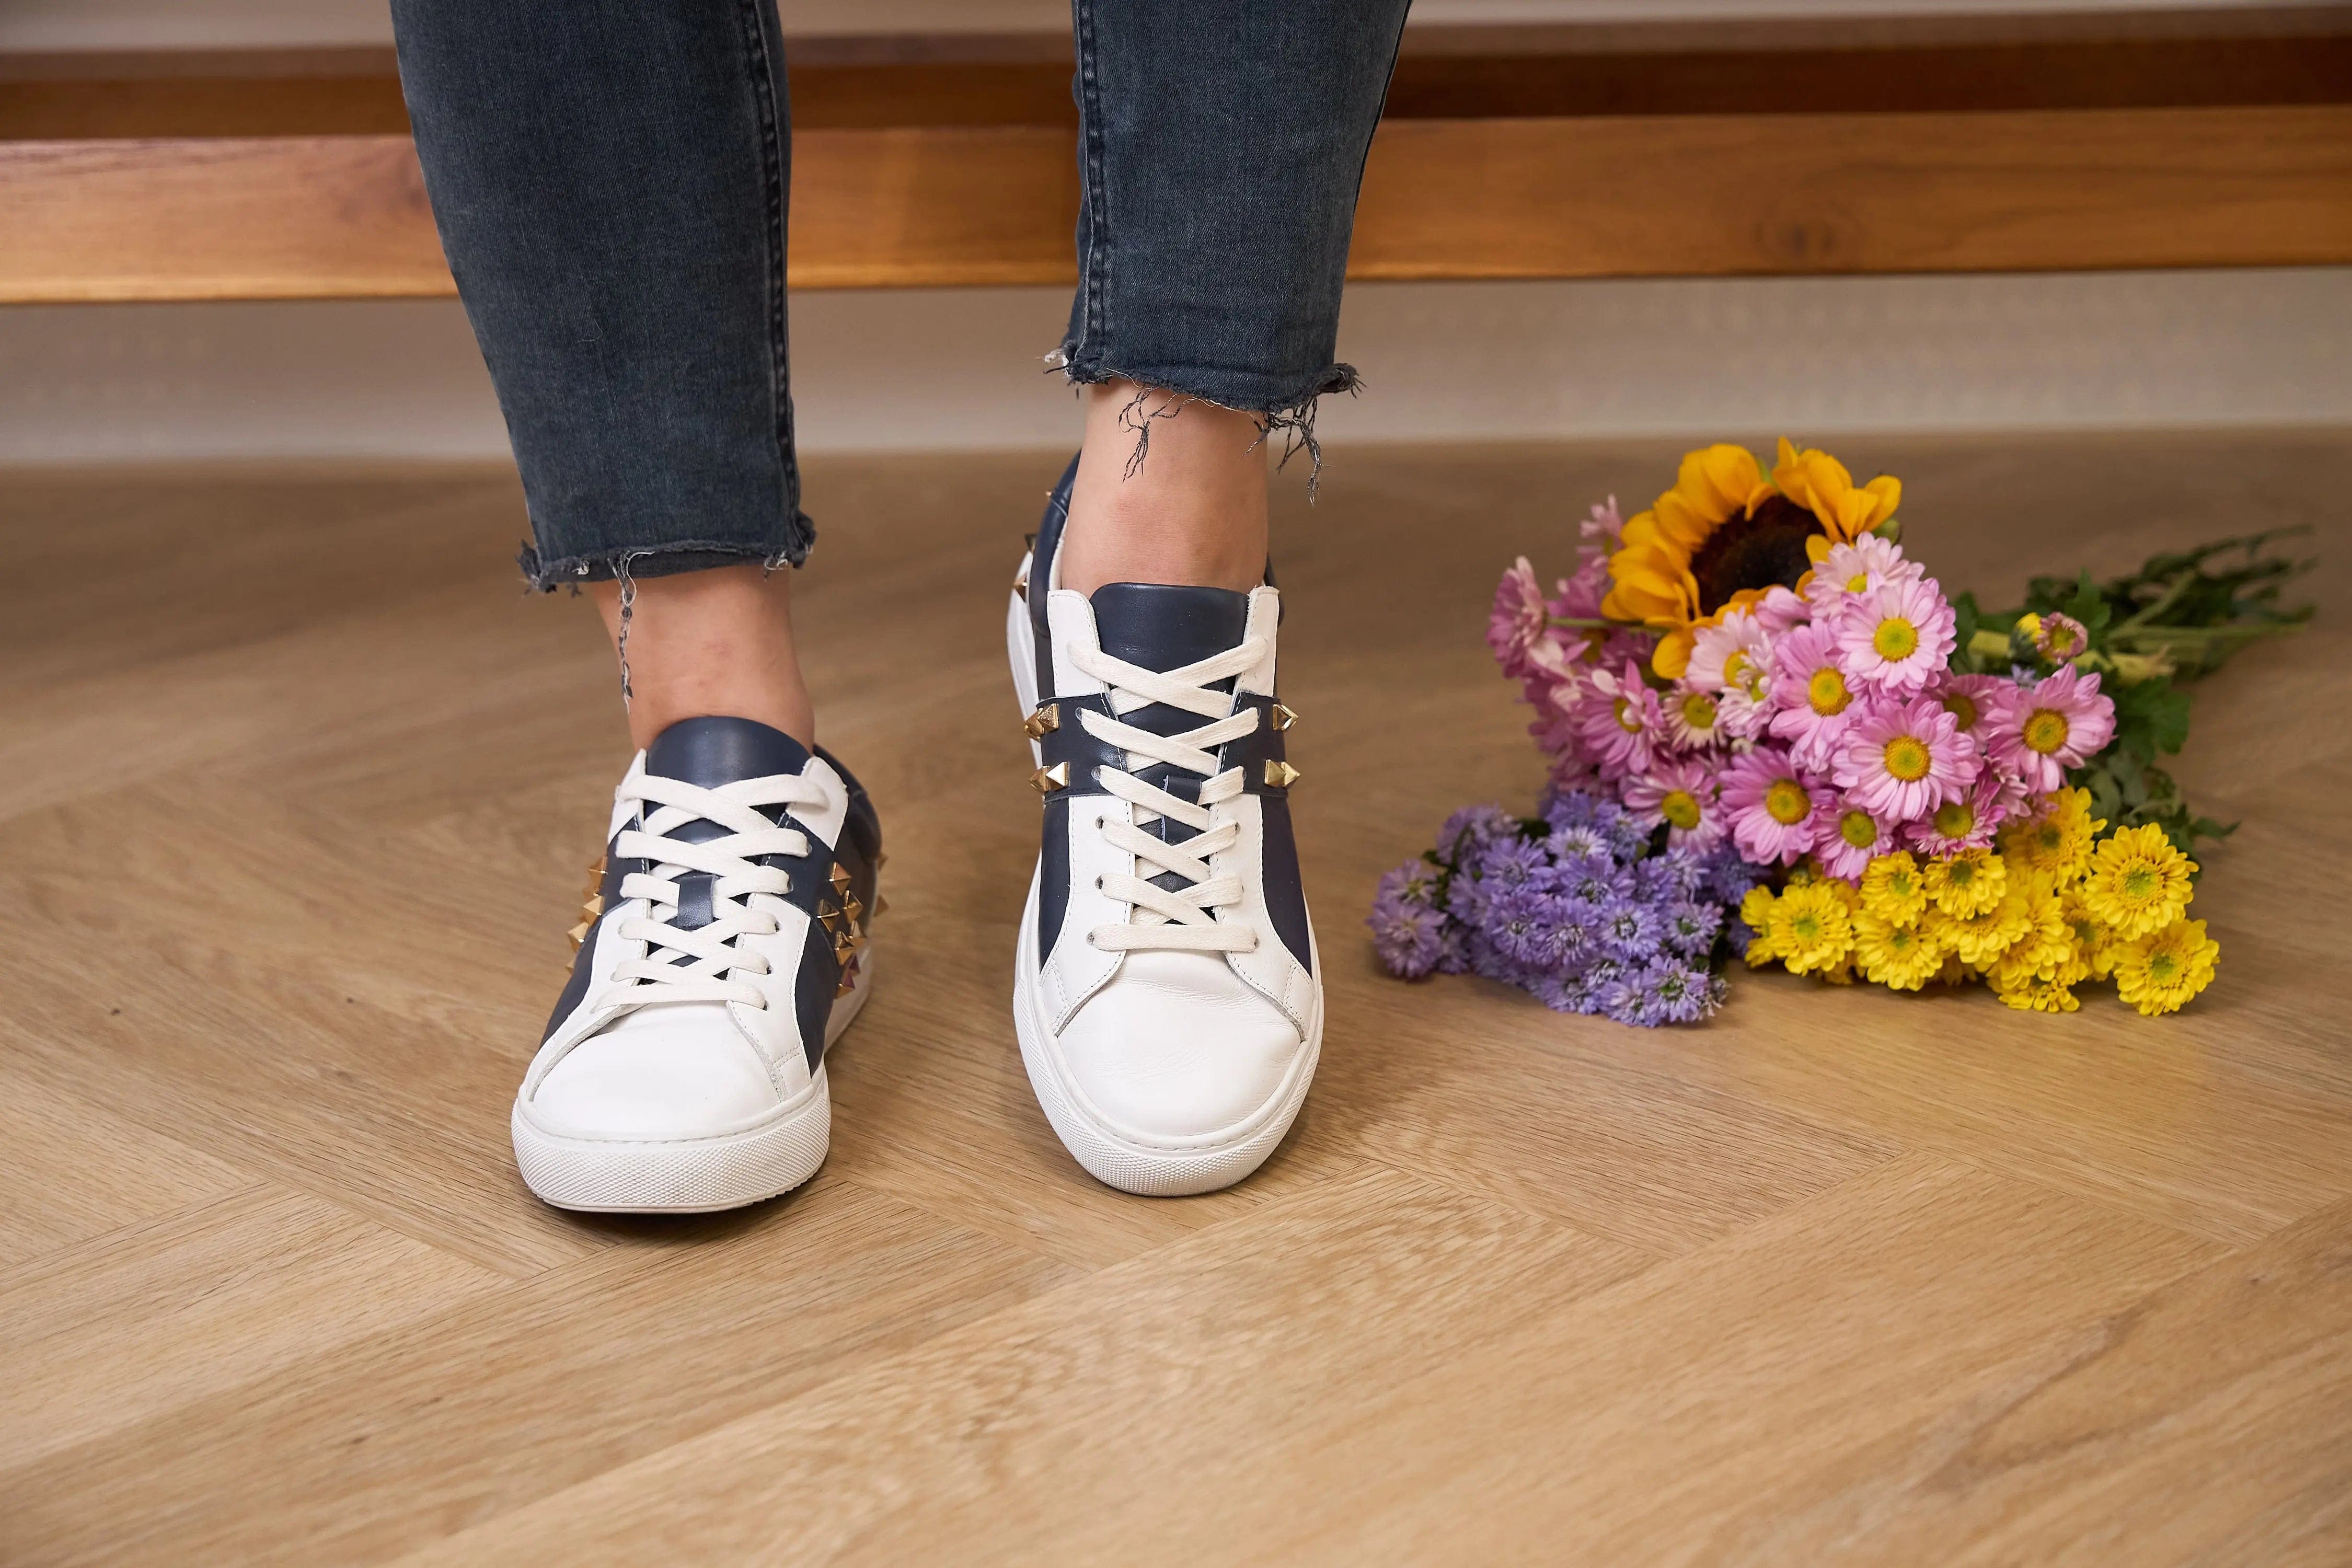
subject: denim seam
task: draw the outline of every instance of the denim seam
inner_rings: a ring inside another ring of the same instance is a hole
[[[661,572],[647,574],[639,570],[640,563],[672,556],[715,557],[714,565],[758,563],[770,572],[791,563],[786,552],[737,541],[695,539],[667,542],[656,546],[630,545],[548,561],[541,556],[535,543],[526,541],[516,558],[530,591],[549,593],[602,581],[620,581],[625,576],[663,575]]]
[[[1108,291],[1104,275],[1110,266],[1110,248],[1103,243],[1107,186],[1105,176],[1100,92],[1097,70],[1092,0],[1073,0],[1075,46],[1081,98],[1082,213],[1086,227],[1086,254],[1079,258],[1083,300],[1078,338],[1063,351],[1064,367],[1076,367],[1090,339],[1107,335],[1108,326],[1102,319]]]
[[[794,437],[790,401],[787,300],[787,182],[779,134],[782,115],[775,99],[776,62],[770,50],[761,10],[763,0],[738,0],[749,82],[759,129],[766,208],[762,234],[768,255],[768,276],[772,422],[777,440],[778,501],[788,541],[779,558],[795,564],[812,542],[799,503],[792,455]]]

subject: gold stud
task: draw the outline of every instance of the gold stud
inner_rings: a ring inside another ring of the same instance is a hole
[[[1029,716],[1024,725],[1024,733],[1033,741],[1040,740],[1047,733],[1056,731],[1059,727],[1058,702],[1047,704]]]
[[[877,874],[887,863],[887,856],[886,852],[877,852],[873,862],[873,868]]]
[[[817,910],[818,917],[828,931],[838,932],[844,919],[843,910],[827,902],[821,901]]]
[[[887,911],[888,908],[887,898],[877,891],[876,901],[872,912],[872,918],[878,919]]]
[[[1287,788],[1300,777],[1299,772],[1285,761],[1270,759],[1264,763],[1264,781],[1268,787],[1278,788]]]
[[[601,894],[593,894],[583,902],[583,912],[593,920],[601,916],[604,910],[604,899]]]
[[[838,963],[845,967],[851,963],[857,950],[854,941],[845,933],[836,933],[835,940],[835,955]]]
[[[1033,773],[1031,781],[1033,786],[1042,796],[1068,786],[1069,779],[1069,763],[1065,760],[1049,767],[1041,767]]]
[[[830,875],[831,884],[837,895],[845,894],[851,881],[851,875],[845,867],[837,862],[833,866]]]
[[[858,973],[857,965],[854,958],[844,968],[837,984],[835,994],[836,999],[848,995],[855,990]]]
[[[1029,558],[1024,557],[1013,581],[1013,591],[1016,594],[1025,594],[1028,588],[1030,563]]]
[[[1288,731],[1300,716],[1277,700],[1272,708],[1273,727],[1277,732]]]
[[[585,940],[592,928],[592,922],[584,921],[572,928],[567,933],[572,952],[576,953],[584,944]]]
[[[865,906],[853,895],[845,900],[844,911],[854,931],[858,928],[865,914]]]

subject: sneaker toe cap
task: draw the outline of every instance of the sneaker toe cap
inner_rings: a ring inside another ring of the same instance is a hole
[[[1152,973],[1154,967],[1180,970],[1187,965],[1153,965],[1130,954],[1127,973],[1084,1005],[1056,1038],[1074,1086],[1100,1115],[1138,1135],[1172,1141],[1204,1138],[1248,1121],[1277,1096],[1303,1047],[1303,1036],[1277,1008],[1230,974],[1219,959],[1208,984],[1195,975]]]
[[[551,1131],[576,1137],[635,1141],[666,1141],[719,1136],[749,1126],[776,1110],[783,1101],[764,1061],[748,1043],[703,1030],[642,1028],[593,1037],[578,1044],[551,1067],[526,1096],[530,1118]]]

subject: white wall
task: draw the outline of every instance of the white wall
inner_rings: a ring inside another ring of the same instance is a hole
[[[1349,293],[1339,350],[1368,379],[1363,398],[1330,400],[1322,434],[1333,438],[1392,440],[1704,433],[1727,429],[1875,430],[2352,423],[2352,268],[2260,271],[1861,279],[1360,285]],[[471,457],[503,451],[503,427],[461,310],[444,301],[0,308],[0,462],[311,455]],[[1074,437],[1071,395],[1039,363],[1061,334],[1066,294],[1026,289],[804,293],[793,300],[796,398],[803,440],[814,451],[1036,446]]]

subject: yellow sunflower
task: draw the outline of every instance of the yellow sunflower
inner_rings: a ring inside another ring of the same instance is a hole
[[[1796,587],[1830,546],[1874,529],[1890,518],[1900,497],[1900,482],[1885,477],[1857,489],[1844,466],[1817,449],[1801,452],[1784,438],[1769,481],[1753,454],[1735,445],[1717,445],[1685,455],[1675,488],[1627,523],[1610,565],[1612,586],[1601,607],[1604,616],[1647,626],[1662,634],[1652,668],[1664,679],[1678,679],[1687,668],[1696,628],[1715,623],[1729,608],[1757,601],[1772,586]]]

